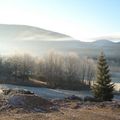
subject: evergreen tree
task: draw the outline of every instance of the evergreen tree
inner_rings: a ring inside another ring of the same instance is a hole
[[[111,83],[111,80],[109,72],[109,66],[108,66],[104,55],[103,53],[103,51],[98,59],[97,68],[96,80],[97,78],[96,84],[93,85],[93,93],[95,98],[100,101],[108,101],[112,100],[113,96],[114,84]]]

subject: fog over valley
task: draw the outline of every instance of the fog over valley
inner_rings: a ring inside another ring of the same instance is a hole
[[[98,40],[94,42],[82,42],[82,40],[77,40],[67,35],[58,33],[51,31],[45,30],[40,28],[22,25],[9,25],[1,24],[0,27],[0,42],[1,54],[8,54],[16,52],[21,52],[30,53],[38,56],[47,51],[51,49],[53,49],[64,52],[76,52],[81,55],[88,56],[92,56],[90,55],[97,57],[97,56],[99,53],[99,51],[103,49],[105,52],[107,56],[115,57],[116,55],[119,56],[119,52],[118,52],[120,48],[120,44],[119,42],[115,43],[109,40],[104,39]],[[112,52],[109,51],[113,50],[112,51]]]

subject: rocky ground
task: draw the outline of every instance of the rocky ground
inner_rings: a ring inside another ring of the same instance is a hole
[[[34,94],[29,91],[15,90],[2,90],[0,96],[0,120],[8,120],[6,119],[13,120],[58,120],[103,120],[120,120],[120,101],[102,102],[89,102],[89,100],[84,101],[74,96],[69,97],[63,100],[48,100],[44,99],[41,97]]]

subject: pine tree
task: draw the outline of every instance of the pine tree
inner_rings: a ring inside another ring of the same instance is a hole
[[[97,69],[96,80],[97,78],[96,83],[96,84],[93,85],[93,93],[95,98],[100,101],[111,101],[113,97],[114,84],[111,83],[111,80],[109,72],[110,72],[109,70],[109,66],[108,66],[104,55],[103,53],[103,51],[98,59]]]

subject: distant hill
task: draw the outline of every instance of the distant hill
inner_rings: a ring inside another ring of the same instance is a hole
[[[40,55],[46,52],[51,49],[56,49],[54,50],[65,52],[63,53],[72,52],[76,52],[80,55],[83,56],[94,57],[98,56],[101,50],[104,50],[107,56],[116,58],[120,56],[120,43],[115,43],[108,40],[98,40],[94,42],[84,42],[76,40],[71,37],[67,35],[55,32],[42,29],[34,27],[22,25],[0,25],[0,53],[3,54],[9,54],[16,51],[23,52],[31,53],[35,55]]]
[[[54,41],[61,40],[65,40],[74,39],[69,36],[64,34],[63,34],[47,30],[35,27],[23,25],[12,25],[0,24],[0,39],[6,41],[14,41],[12,40],[17,41],[15,40],[19,41],[18,40],[22,41],[26,40],[33,41],[31,40],[38,41],[43,41],[56,40]]]
[[[31,50],[37,49],[37,51],[34,51],[38,54],[39,52],[39,48],[40,50],[41,45],[39,45],[40,42],[45,41],[61,41],[72,40],[73,38],[67,35],[51,31],[35,27],[23,25],[12,25],[0,24],[0,53],[3,54],[9,54],[15,52],[13,51],[30,52],[34,53]],[[36,46],[33,45],[38,45]]]
[[[94,42],[93,43],[100,46],[103,46],[115,44],[116,43],[109,40],[103,39],[100,40],[97,40]]]

